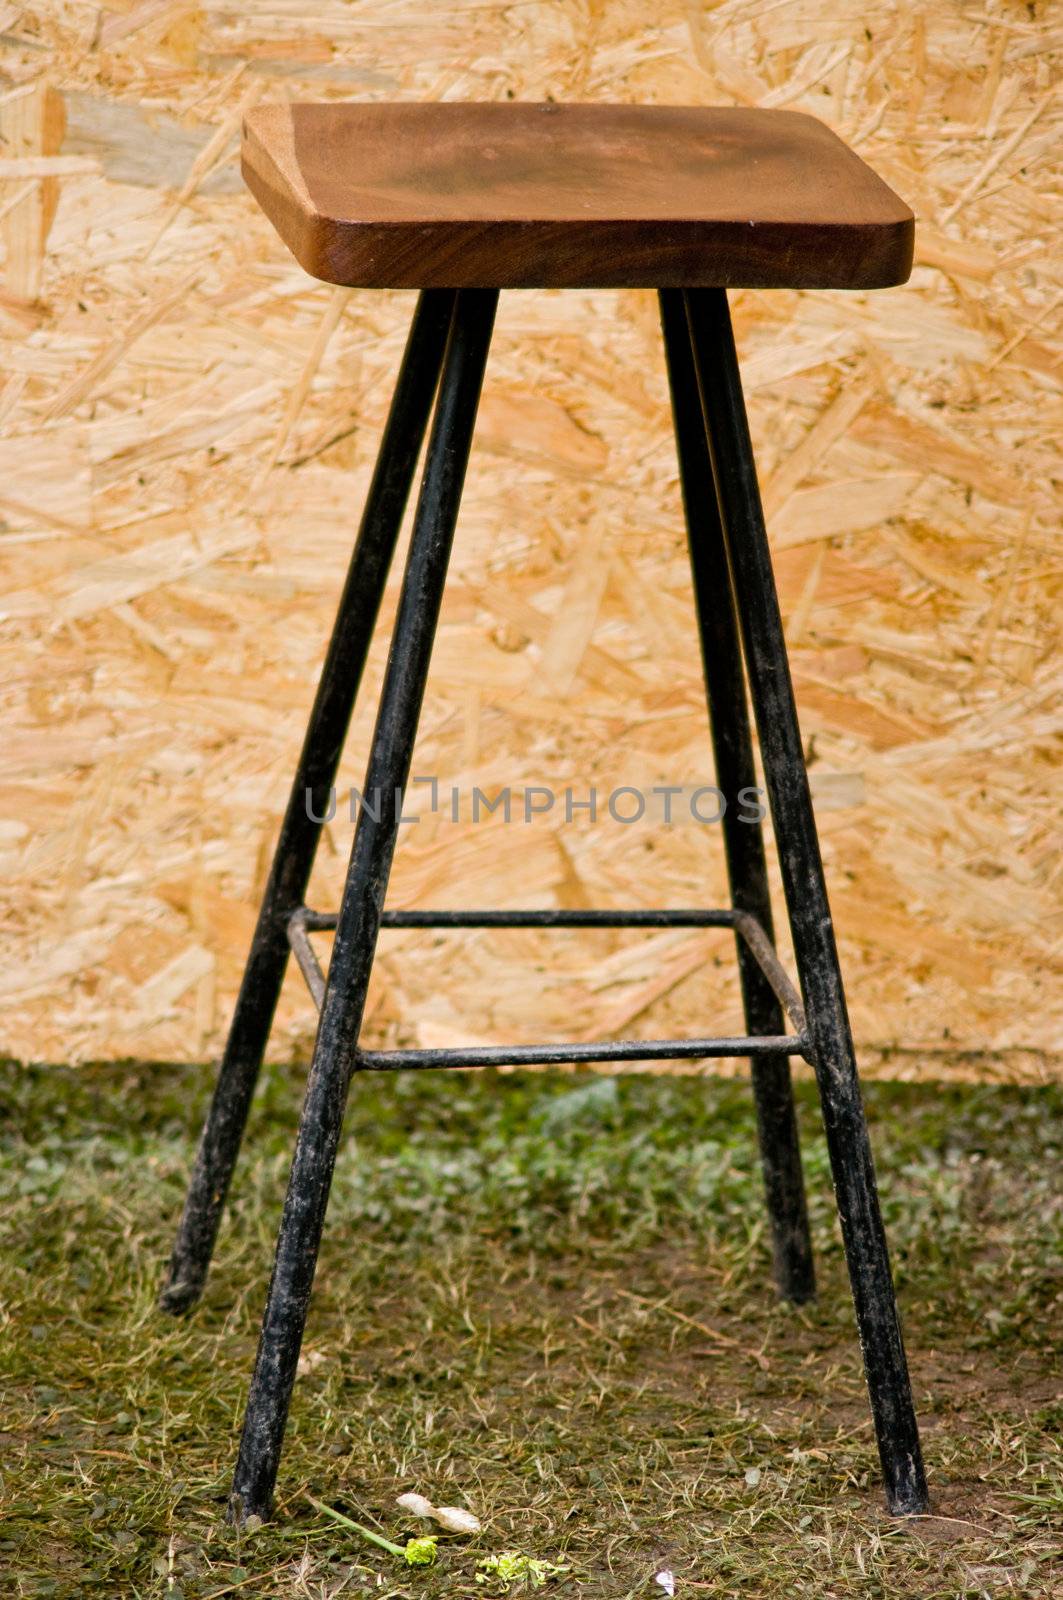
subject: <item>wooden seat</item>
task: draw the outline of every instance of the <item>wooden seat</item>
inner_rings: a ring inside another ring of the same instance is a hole
[[[248,186],[305,270],[329,283],[380,288],[645,287],[876,288],[905,282],[911,268],[914,222],[910,208],[826,126],[804,113],[756,109],[452,102],[428,104],[298,104],[260,107],[247,114],[243,142],[243,171]]]

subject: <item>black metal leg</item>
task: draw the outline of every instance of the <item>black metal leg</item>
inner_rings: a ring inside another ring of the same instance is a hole
[[[756,780],[739,635],[682,292],[664,289],[659,296],[685,515],[687,525],[717,783],[728,803],[722,821],[732,905],[755,916],[770,941],[774,935],[761,824],[741,820],[739,795],[756,787]],[[751,1059],[761,1158],[772,1236],[775,1279],[782,1297],[800,1304],[814,1295],[815,1281],[789,1061],[784,1054]],[[780,1036],[784,1031],[782,1008],[766,977],[743,940],[735,936],[747,1033]]]
[[[358,690],[436,389],[454,301],[452,290],[422,293],[412,324],[358,534],[259,915],[210,1109],[205,1123],[160,1303],[163,1309],[176,1314],[192,1305],[201,1294],[288,960],[287,918],[304,901],[323,818]]]
[[[358,1037],[413,748],[497,302],[497,291],[462,290],[457,293],[414,526],[365,782],[365,793],[382,801],[360,812],[340,911],[242,1435],[230,1506],[232,1521],[269,1514],[351,1074],[358,1066]]]
[[[873,1415],[890,1509],[897,1515],[925,1512],[928,1498],[917,1425],[827,895],[726,296],[724,290],[700,290],[684,295],[733,587],[807,1017]]]

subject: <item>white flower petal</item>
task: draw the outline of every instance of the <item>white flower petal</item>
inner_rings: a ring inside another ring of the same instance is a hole
[[[474,1514],[461,1508],[445,1506],[434,1509],[432,1514],[439,1525],[450,1533],[474,1534],[481,1531],[481,1522]]]
[[[435,1509],[431,1502],[425,1497],[416,1493],[411,1492],[401,1495],[397,1500],[397,1505],[408,1511],[413,1515],[422,1518],[432,1518],[435,1514]]]

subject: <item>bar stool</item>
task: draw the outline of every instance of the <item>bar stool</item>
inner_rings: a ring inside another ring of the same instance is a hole
[[[306,271],[332,284],[420,292],[160,1303],[171,1313],[188,1308],[201,1293],[290,950],[306,974],[320,1016],[230,1501],[231,1520],[269,1515],[350,1079],[355,1072],[502,1064],[749,1056],[777,1282],[784,1298],[805,1301],[815,1288],[788,1058],[804,1057],[816,1074],[888,1504],[895,1515],[924,1512],[928,1503],[919,1439],[725,291],[730,287],[866,289],[903,283],[911,270],[913,214],[849,148],[813,117],[776,110],[588,105],[446,104],[298,104],[255,109],[244,125],[243,174],[255,197]],[[518,287],[651,287],[659,297],[718,787],[730,798],[756,783],[745,683],[753,706],[801,990],[800,998],[775,956],[762,831],[728,809],[722,826],[732,905],[722,910],[386,912],[384,902],[499,292]],[[465,1049],[364,1050],[358,1038],[376,941],[381,927],[718,926],[735,932],[746,1036]],[[360,809],[339,915],[312,912],[304,903],[310,870],[422,443],[432,425],[363,793],[380,801]],[[336,932],[326,977],[307,937],[318,928]]]

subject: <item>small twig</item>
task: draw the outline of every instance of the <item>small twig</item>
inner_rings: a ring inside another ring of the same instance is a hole
[[[218,1600],[236,1591],[273,1577],[291,1564],[286,1560],[267,1572],[253,1575],[214,1591],[206,1597],[206,1600]]]
[[[744,1346],[738,1341],[668,1305],[665,1301],[654,1302],[645,1297],[623,1289],[617,1288],[615,1292],[653,1310],[660,1310],[723,1345],[731,1347],[752,1359],[765,1371],[769,1370],[769,1363],[762,1353]]]
[[[972,1528],[988,1537],[994,1537],[994,1530],[972,1522],[967,1519],[955,1518],[932,1512],[911,1514],[904,1518],[905,1523],[921,1521],[939,1521]]]

